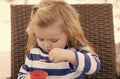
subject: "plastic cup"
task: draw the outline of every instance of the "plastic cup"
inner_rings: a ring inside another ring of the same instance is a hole
[[[48,73],[44,71],[40,70],[38,70],[30,72],[30,78],[33,79],[46,79],[46,78],[48,75]]]

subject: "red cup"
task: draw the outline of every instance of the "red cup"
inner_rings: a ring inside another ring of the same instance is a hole
[[[46,78],[48,75],[48,73],[44,71],[40,70],[38,70],[30,72],[30,78],[33,79],[46,79]]]

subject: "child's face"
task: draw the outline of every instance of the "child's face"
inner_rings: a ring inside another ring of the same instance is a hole
[[[63,31],[61,27],[62,26],[58,26],[60,25],[59,22],[57,22],[49,26],[41,27],[36,27],[34,28],[37,39],[37,42],[38,44],[43,50],[48,52],[48,54],[50,50],[54,48],[64,48],[65,47],[67,43],[67,39],[68,37],[67,36]]]

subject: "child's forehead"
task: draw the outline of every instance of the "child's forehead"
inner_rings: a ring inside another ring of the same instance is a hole
[[[58,26],[62,26],[63,22],[61,21],[57,21],[55,22],[51,23],[53,24],[48,24],[47,27],[56,26],[57,27]]]
[[[54,39],[58,39],[62,37],[64,33],[65,32],[52,31],[43,31],[45,32],[37,33],[36,35],[38,38],[43,39],[48,39],[49,40]]]

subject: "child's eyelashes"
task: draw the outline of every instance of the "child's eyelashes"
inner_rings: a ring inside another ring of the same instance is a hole
[[[51,40],[47,40],[53,43],[57,42],[59,40],[53,39]],[[46,40],[43,39],[39,39],[40,42],[41,40],[41,42]]]
[[[52,40],[50,41],[54,43],[58,41],[59,40]]]

